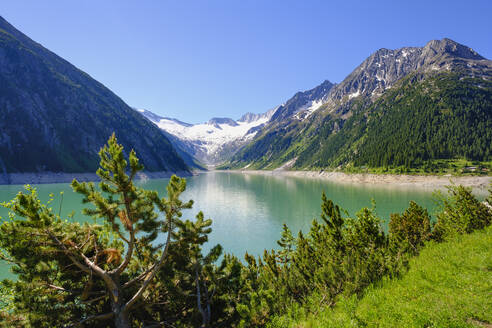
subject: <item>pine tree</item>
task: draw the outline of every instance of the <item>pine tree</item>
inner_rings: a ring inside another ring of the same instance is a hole
[[[400,250],[406,252],[417,253],[420,248],[426,240],[430,239],[431,233],[431,229],[430,216],[428,215],[428,211],[411,200],[409,208],[404,211],[401,215],[397,213],[390,216],[389,231],[391,238],[391,242],[398,244]]]
[[[62,218],[39,200],[35,189],[28,186],[25,193],[20,193],[10,202],[2,204],[11,210],[11,220],[0,225],[0,247],[3,251],[2,259],[9,261],[18,277],[16,282],[4,282],[3,286],[16,291],[13,296],[13,312],[21,316],[29,326],[41,327],[72,326],[87,324],[93,327],[106,326],[111,320],[116,327],[131,327],[136,319],[135,313],[150,305],[145,303],[155,293],[166,293],[158,288],[162,283],[157,282],[157,277],[166,261],[176,261],[170,258],[170,248],[178,244],[177,238],[189,248],[195,248],[195,261],[201,261],[201,269],[217,258],[216,254],[208,259],[201,258],[196,245],[204,242],[210,222],[202,220],[188,238],[175,236],[181,223],[182,210],[191,208],[192,201],[182,202],[179,198],[186,186],[185,180],[174,176],[170,179],[167,189],[167,198],[159,198],[157,192],[145,190],[134,184],[135,175],[143,168],[133,150],[129,153],[128,162],[125,158],[123,148],[113,135],[99,153],[101,160],[97,173],[101,179],[98,189],[93,183],[81,183],[74,179],[72,189],[84,196],[83,202],[93,204],[84,210],[85,214],[92,215],[96,223],[74,223]],[[160,235],[165,235],[165,243],[156,243]],[[156,213],[155,208],[163,215]]]

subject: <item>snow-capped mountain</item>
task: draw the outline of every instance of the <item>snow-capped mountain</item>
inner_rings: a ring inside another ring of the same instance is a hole
[[[212,165],[219,163],[233,155],[241,146],[253,139],[256,134],[270,119],[278,107],[261,114],[246,113],[240,119],[236,120],[229,118],[212,118],[208,122],[197,124],[190,124],[174,119],[160,116],[147,110],[141,109],[137,110],[154,123],[174,140],[175,145],[190,154],[203,163]]]

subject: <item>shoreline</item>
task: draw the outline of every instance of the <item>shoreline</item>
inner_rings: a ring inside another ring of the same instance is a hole
[[[74,178],[81,182],[96,181],[100,181],[100,178],[94,173],[75,173],[53,172],[42,172],[40,173],[14,173],[0,174],[0,185],[13,185],[36,184],[50,184],[71,182]],[[170,178],[173,174],[183,177],[188,177],[194,175],[194,173],[185,171],[171,172],[167,171],[149,172],[144,171],[137,173],[136,180],[141,180],[165,178]]]
[[[441,189],[453,184],[459,185],[485,191],[489,188],[492,181],[492,176],[456,176],[446,175],[442,176],[432,175],[408,175],[361,173],[350,173],[327,171],[304,171],[278,170],[242,170],[214,170],[204,171],[200,170],[188,172],[184,171],[174,172],[163,171],[155,172],[139,172],[136,177],[136,180],[140,180],[168,178],[175,174],[181,177],[188,177],[199,174],[213,172],[236,173],[257,175],[280,176],[320,179],[337,183],[356,184],[361,184],[377,186],[386,186],[415,187],[429,189]],[[18,173],[0,174],[0,185],[46,184],[63,183],[71,182],[75,178],[81,182],[94,181],[100,181],[99,177],[94,173],[77,173],[44,172],[40,173]]]
[[[427,188],[430,189],[444,188],[450,185],[461,185],[475,189],[487,190],[492,182],[492,176],[456,176],[446,175],[442,176],[434,175],[408,175],[361,173],[350,173],[327,171],[300,171],[278,170],[264,171],[266,170],[218,170],[215,172],[225,172],[249,174],[297,177],[319,179],[340,183],[378,185]]]

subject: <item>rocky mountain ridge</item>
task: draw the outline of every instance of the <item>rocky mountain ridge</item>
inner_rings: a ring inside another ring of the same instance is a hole
[[[394,50],[381,49],[372,54],[342,81],[338,84],[333,84],[326,81],[314,89],[296,94],[278,109],[268,125],[261,130],[250,143],[233,156],[228,167],[241,168],[239,167],[273,168],[282,166],[287,162],[294,166],[306,164],[296,163],[298,156],[305,159],[308,149],[311,156],[319,156],[312,154],[317,147],[318,151],[328,138],[320,139],[319,134],[322,130],[331,135],[343,129],[344,123],[358,112],[367,110],[380,98],[394,88],[400,88],[403,80],[410,78],[416,83],[441,74],[457,74],[460,79],[474,79],[490,81],[492,74],[492,61],[486,59],[471,49],[449,39],[429,41],[424,47],[406,47]],[[336,141],[343,144],[343,140]]]
[[[490,76],[491,72],[490,62],[471,49],[452,40],[446,39],[429,41],[424,47],[406,47],[394,50],[380,49],[370,56],[339,84],[322,101],[336,107],[337,105],[360,95],[366,96],[374,99],[381,95],[385,90],[392,87],[397,81],[411,73],[416,72],[423,74],[435,71],[450,71],[462,69],[467,70],[470,76]]]
[[[299,113],[296,118],[303,119],[309,116],[313,110],[306,106],[306,98],[317,104],[314,108],[318,109],[323,105],[333,111],[343,111],[344,105],[356,97],[361,96],[368,97],[372,100],[376,99],[387,89],[392,87],[397,81],[411,73],[416,72],[423,74],[439,71],[451,71],[462,70],[467,72],[468,76],[475,77],[486,77],[492,75],[492,68],[489,61],[470,48],[460,44],[450,39],[429,41],[424,47],[405,47],[393,50],[383,48],[376,51],[365,60],[341,82],[337,84],[333,84],[327,81],[309,91],[296,93],[285,105],[288,109],[278,111],[272,121],[280,119],[291,118],[294,114]],[[299,103],[299,99],[304,100]]]

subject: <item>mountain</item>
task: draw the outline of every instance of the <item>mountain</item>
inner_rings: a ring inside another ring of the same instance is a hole
[[[272,117],[270,123],[257,133],[254,139],[235,154],[224,168],[239,168],[244,167],[269,169],[288,166],[300,169],[311,169],[359,166],[397,166],[416,167],[434,159],[467,159],[487,161],[492,159],[492,61],[486,59],[471,49],[449,39],[429,41],[424,47],[407,47],[395,50],[381,49],[371,55],[339,84],[332,84],[327,81],[312,90],[298,93],[280,107]]]
[[[237,121],[230,118],[212,118],[207,122],[199,124],[193,124],[185,123],[175,119],[159,116],[147,110],[141,109],[137,110],[144,116],[164,131],[173,143],[175,147],[184,152],[189,154],[200,162],[210,165],[214,165],[228,159],[242,146],[249,142],[256,134],[270,119],[278,108],[276,108],[261,114],[248,113],[244,115]]]
[[[97,153],[113,132],[127,150],[135,149],[147,171],[186,171],[187,167],[164,134],[154,125],[133,110],[111,91],[82,71],[26,36],[0,17],[0,173],[25,172],[94,172],[98,166],[99,161]]]
[[[302,92],[298,92],[284,104],[280,105],[278,109],[273,116],[271,120],[273,122],[279,122],[283,120],[291,118],[294,114],[296,119],[300,119],[307,118],[318,109],[320,108],[323,103],[323,99],[329,94],[334,85],[334,84],[327,80],[320,85],[310,90]]]

